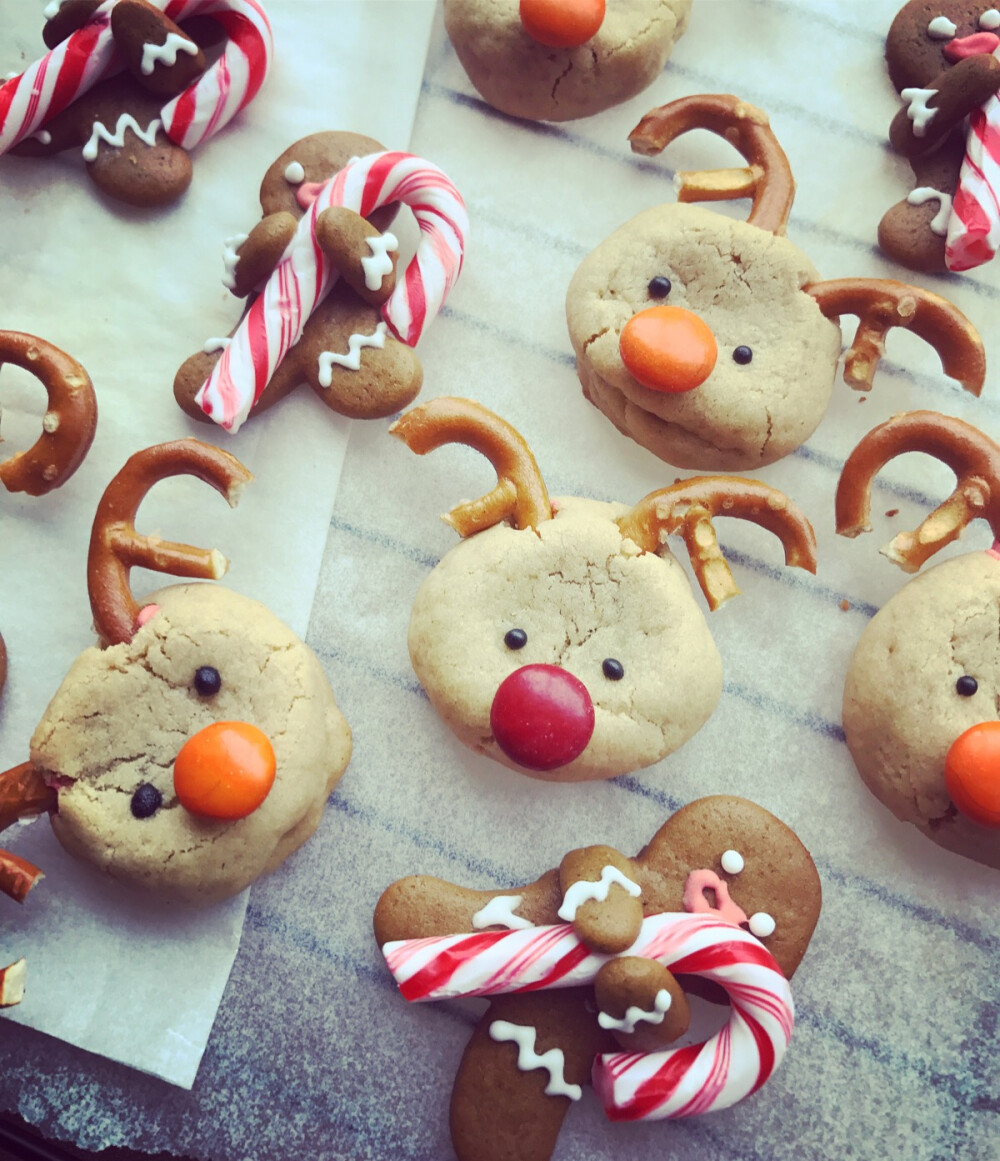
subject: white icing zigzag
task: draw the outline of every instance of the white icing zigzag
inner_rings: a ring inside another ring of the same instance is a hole
[[[501,926],[513,930],[527,929],[534,926],[530,921],[513,913],[523,900],[521,895],[503,895],[493,898],[472,917],[473,926],[477,931],[492,926]]]
[[[361,258],[361,264],[364,272],[366,288],[371,291],[379,290],[383,277],[392,272],[393,264],[388,252],[398,252],[398,240],[392,233],[387,232],[379,237],[368,238],[368,244],[372,252],[371,256]]]
[[[624,1016],[620,1020],[602,1011],[598,1012],[598,1024],[605,1029],[612,1029],[629,1034],[635,1031],[638,1022],[647,1022],[651,1024],[658,1025],[662,1023],[672,1001],[670,993],[665,989],[660,989],[654,999],[654,1010],[648,1012],[637,1006],[628,1007]]]
[[[383,348],[385,343],[387,324],[383,321],[378,323],[375,330],[371,335],[353,334],[349,337],[349,349],[347,355],[326,351],[321,352],[318,360],[319,368],[319,383],[324,387],[330,387],[332,380],[332,365],[336,364],[354,371],[360,370],[361,356],[361,349],[366,347]]]
[[[225,271],[222,281],[225,287],[232,291],[235,287],[235,271],[239,258],[237,251],[247,239],[249,234],[241,233],[230,237],[224,240],[223,259]]]
[[[565,1057],[561,1050],[554,1048],[539,1056],[535,1051],[536,1029],[529,1026],[519,1026],[506,1021],[493,1021],[489,1029],[490,1038],[498,1042],[512,1041],[518,1045],[517,1067],[522,1071],[545,1069],[549,1074],[550,1079],[544,1091],[546,1095],[563,1095],[574,1101],[580,1100],[582,1096],[581,1086],[567,1083],[564,1076]]]
[[[227,337],[215,337],[207,339],[203,347],[203,352],[209,354],[224,350],[231,344],[231,338]]]
[[[161,126],[161,120],[153,119],[145,131],[130,114],[124,113],[119,116],[113,135],[100,121],[94,123],[90,138],[83,149],[83,158],[90,163],[97,158],[100,140],[120,149],[124,146],[124,133],[130,128],[139,139],[150,146],[154,146],[156,134]]]
[[[183,52],[190,55],[196,55],[198,51],[198,46],[186,37],[171,32],[167,34],[167,40],[161,45],[146,42],[143,46],[143,52],[140,68],[143,75],[148,76],[152,74],[157,63],[163,62],[169,67],[175,65],[178,52]]]
[[[624,888],[632,898],[638,898],[641,894],[641,887],[629,879],[614,866],[608,865],[602,869],[600,881],[579,880],[566,891],[562,905],[557,913],[560,918],[567,922],[572,922],[579,907],[586,901],[593,900],[604,902],[608,897],[611,885],[615,883]]]
[[[913,124],[913,133],[915,137],[921,138],[925,136],[927,127],[937,112],[937,108],[928,108],[928,101],[939,93],[936,89],[922,89],[913,87],[901,89],[901,96],[904,101],[908,102],[907,115]]]
[[[939,204],[939,209],[929,224],[930,231],[939,236],[946,236],[948,232],[948,226],[952,208],[952,200],[950,195],[930,187],[917,187],[908,194],[907,203],[920,206],[930,200],[936,199]]]

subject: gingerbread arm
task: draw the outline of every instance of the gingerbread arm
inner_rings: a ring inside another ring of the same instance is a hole
[[[923,88],[903,89],[903,98],[906,103],[896,114],[890,126],[890,141],[894,150],[904,157],[912,158],[935,150],[953,130],[961,126],[965,118],[1000,90],[1000,61],[989,55],[975,55],[960,61],[937,76]]]
[[[641,888],[636,881],[637,873],[630,859],[609,846],[594,846],[569,852],[562,860],[559,871],[560,883],[563,899],[557,914],[563,921],[572,922],[579,938],[595,951],[610,954],[622,953],[636,941],[643,918]]]
[[[296,232],[298,222],[294,215],[285,210],[265,216],[235,250],[236,260],[231,269],[227,269],[226,284],[235,296],[245,298],[266,281],[280,261]],[[227,249],[227,259],[233,253]]]
[[[373,306],[379,306],[389,298],[395,288],[396,276],[395,255],[398,251],[398,240],[391,232],[382,233],[363,217],[344,205],[326,208],[317,218],[315,235],[317,241],[330,257],[339,274],[362,299]]]

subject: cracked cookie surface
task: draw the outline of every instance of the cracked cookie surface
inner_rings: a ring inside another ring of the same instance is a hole
[[[491,705],[500,683],[521,666],[544,663],[565,669],[585,685],[594,705],[594,730],[589,742],[577,759],[544,777],[561,781],[612,777],[654,763],[680,747],[705,723],[721,697],[721,659],[680,564],[669,554],[642,553],[613,521],[630,510],[624,505],[568,498],[557,501],[555,518],[521,531],[500,524],[465,540],[449,552],[424,582],[416,598],[410,620],[409,647],[414,669],[435,708],[465,745],[523,773],[533,774],[505,756],[490,731]],[[504,637],[513,628],[524,630],[527,643],[512,651]],[[609,680],[602,666],[611,657],[620,663],[624,676]]]
[[[51,825],[65,848],[118,878],[186,902],[207,903],[233,895],[262,874],[271,871],[314,832],[328,796],[345,770],[351,751],[351,735],[320,664],[310,649],[261,603],[211,584],[185,584],[164,589],[150,598],[160,609],[126,644],[85,650],[73,665],[32,736],[31,761],[59,784],[58,809]],[[245,818],[228,822],[195,816],[179,804],[173,785],[173,763],[182,745],[199,730],[216,721],[247,721],[266,733],[276,756],[275,783],[261,806]],[[163,800],[151,817],[137,818],[130,807],[136,790],[149,783]],[[202,666],[212,666],[221,676],[221,688],[209,697],[197,692],[193,676]]]
[[[518,0],[444,0],[446,30],[472,83],[490,105],[512,116],[535,120],[565,121],[593,115],[629,99],[650,85],[658,77],[675,43],[687,26],[692,0],[607,0],[606,14],[598,33],[577,48],[552,48],[532,39],[521,25]]]
[[[648,209],[620,228],[585,258],[569,285],[566,305],[569,330],[585,395],[624,433],[673,466],[696,470],[751,470],[776,461],[801,444],[819,426],[830,397],[841,347],[841,328],[826,318],[802,287],[820,278],[816,269],[795,246],[756,227],[698,207],[668,204]],[[619,348],[622,329],[636,313],[652,305],[649,284],[655,278],[670,279],[670,291],[662,302],[690,310],[712,330],[718,351],[714,369],[699,387],[676,394],[644,388],[626,369]],[[750,348],[752,360],[740,364],[733,357],[738,346]]]

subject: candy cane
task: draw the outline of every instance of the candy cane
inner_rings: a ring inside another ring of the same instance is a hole
[[[227,33],[227,46],[217,62],[189,87],[163,107],[160,116],[165,133],[179,146],[189,150],[221,129],[256,95],[268,72],[273,55],[273,38],[270,25],[258,0],[152,0],[172,20],[179,21],[193,15],[212,15]],[[101,80],[122,70],[123,65],[111,32],[110,15],[119,0],[105,0],[85,24],[24,72],[0,86],[0,155],[10,150]]]
[[[462,196],[440,168],[416,156],[400,152],[382,152],[354,160],[319,188],[284,255],[257,297],[195,400],[202,410],[230,432],[239,429],[282,359],[301,336],[309,316],[333,286],[338,272],[315,238],[317,219],[326,208],[344,205],[365,217],[380,207],[396,201],[410,205],[422,231],[417,252],[382,309],[382,316],[395,337],[414,347],[428,322],[438,313],[461,270],[468,220]]]
[[[995,95],[971,114],[965,153],[953,202],[946,240],[945,261],[948,269],[957,272],[973,268],[992,259],[1000,245],[1000,97]],[[1000,47],[993,55],[1000,57]]]
[[[704,1043],[656,1052],[604,1054],[595,1060],[591,1079],[610,1120],[677,1118],[729,1107],[764,1084],[783,1059],[791,1034],[795,1016],[789,983],[771,955],[750,933],[708,914],[665,913],[646,917],[634,945],[621,954],[658,960],[674,972],[698,975],[722,985],[732,1008],[728,1024]],[[381,949],[404,998],[416,1002],[458,997],[503,994],[576,986],[592,982],[603,965],[617,957],[593,952],[577,936],[571,924],[390,942]]]

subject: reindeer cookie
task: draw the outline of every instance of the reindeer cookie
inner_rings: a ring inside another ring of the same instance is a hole
[[[95,392],[89,376],[80,362],[45,340],[22,332],[0,331],[0,366],[7,362],[20,367],[38,378],[48,397],[48,406],[42,421],[42,434],[29,449],[0,462],[0,482],[10,492],[22,492],[35,497],[43,495],[63,485],[79,467],[90,448],[96,431],[97,407]],[[0,690],[5,683],[7,671],[7,652],[0,636]]]
[[[47,22],[42,34],[50,53],[0,86],[0,154],[10,151],[28,157],[47,157],[71,148],[81,148],[90,178],[108,197],[146,208],[174,202],[188,187],[193,173],[189,152],[226,125],[258,92],[270,66],[274,48],[270,25],[258,0],[54,0],[45,10]],[[208,68],[205,51],[223,38],[227,41],[215,64]]]
[[[846,680],[843,707],[844,728],[851,755],[866,785],[898,818],[912,823],[940,846],[1000,869],[1000,650],[997,627],[1000,622],[1000,552],[995,542],[992,548],[950,559],[909,582],[873,619],[858,642]],[[844,465],[836,494],[837,532],[848,537],[870,530],[870,483],[885,464],[903,452],[918,451],[937,457],[954,471],[959,481],[952,495],[914,531],[898,534],[882,552],[905,571],[914,572],[939,549],[958,538],[967,523],[980,515],[989,521],[995,540],[1000,539],[1000,446],[962,420],[920,410],[898,415],[869,432]]]
[[[447,32],[471,82],[489,104],[510,115],[531,120],[564,121],[593,115],[633,97],[655,81],[688,22],[692,0],[562,0],[445,0],[444,13]]]
[[[886,40],[886,57],[890,78],[905,103],[890,126],[890,145],[913,165],[914,188],[882,217],[878,231],[879,245],[891,258],[912,269],[925,272],[960,271],[980,265],[993,257],[1000,237],[1000,148],[997,144],[1000,122],[1000,10],[969,0],[910,0],[895,17]]]
[[[173,390],[179,406],[193,418],[214,420],[230,431],[284,397],[301,382],[307,382],[330,409],[353,418],[378,418],[393,414],[412,401],[422,385],[422,368],[413,350],[425,327],[436,315],[461,270],[468,221],[461,196],[441,169],[410,154],[382,151],[379,143],[356,134],[327,132],[296,141],[269,169],[259,191],[264,217],[250,234],[226,240],[227,287],[249,302],[243,318],[228,338],[210,338],[202,352],[188,359],[177,373]],[[411,205],[422,230],[417,252],[399,281],[396,276],[397,238],[387,231],[400,202]]]
[[[96,515],[88,562],[88,585],[100,644],[80,654],[31,738],[30,763],[0,777],[5,823],[21,811],[49,810],[56,835],[68,850],[118,879],[187,903],[207,903],[231,896],[277,866],[315,831],[327,798],[348,764],[352,737],[316,656],[281,622],[259,603],[217,585],[179,584],[159,591],[140,606],[129,590],[129,569],[138,565],[189,577],[219,579],[227,565],[219,553],[138,535],[132,522],[143,496],[156,481],[180,474],[196,475],[234,503],[251,476],[235,458],[199,441],[183,440],[150,448],[132,457],[106,490]]]
[[[840,315],[857,314],[861,320],[845,365],[844,380],[858,390],[869,390],[891,326],[908,327],[937,349],[946,373],[975,395],[982,391],[986,360],[978,333],[953,305],[924,289],[893,281],[858,279],[823,281],[807,258],[782,236],[795,191],[789,165],[762,112],[731,95],[684,97],[647,115],[629,137],[635,152],[652,156],[689,129],[706,128],[733,142],[749,163],[746,169],[679,174],[680,202],[751,196],[754,205],[745,223],[687,204],[657,206],[630,220],[585,258],[570,283],[565,307],[583,393],[624,433],[672,465],[695,470],[746,470],[762,467],[792,452],[816,429],[827,407],[841,350]]]
[[[488,996],[490,1000],[460,1063],[451,1102],[451,1134],[458,1161],[549,1161],[564,1118],[589,1078],[611,1120],[667,1119],[727,1108],[761,1087],[780,1063],[792,1033],[793,1011],[788,981],[804,955],[819,915],[822,891],[811,857],[793,832],[767,811],[743,799],[719,796],[695,801],[672,816],[633,860],[606,846],[569,852],[560,866],[529,885],[499,892],[470,890],[422,875],[400,880],[383,893],[374,916],[375,936],[405,1000],[426,1001],[458,996]],[[684,985],[721,984],[732,1008],[727,1026],[704,1043],[669,1048],[688,1028],[687,1000],[675,972],[684,976]]]
[[[712,610],[738,591],[716,541],[711,517],[723,514],[753,521],[780,537],[788,564],[815,571],[815,543],[811,525],[781,492],[758,482],[736,478],[697,477],[653,493],[633,507],[574,498],[550,501],[535,460],[519,433],[477,403],[440,397],[405,414],[389,431],[421,455],[449,442],[467,443],[491,460],[499,480],[489,495],[453,509],[445,518],[465,539],[436,566],[417,594],[410,619],[409,648],[413,666],[434,707],[461,741],[476,751],[532,777],[558,781],[610,778],[657,762],[693,736],[713,712],[722,692],[721,659],[680,565],[664,545],[668,533],[682,533],[708,604]]]

